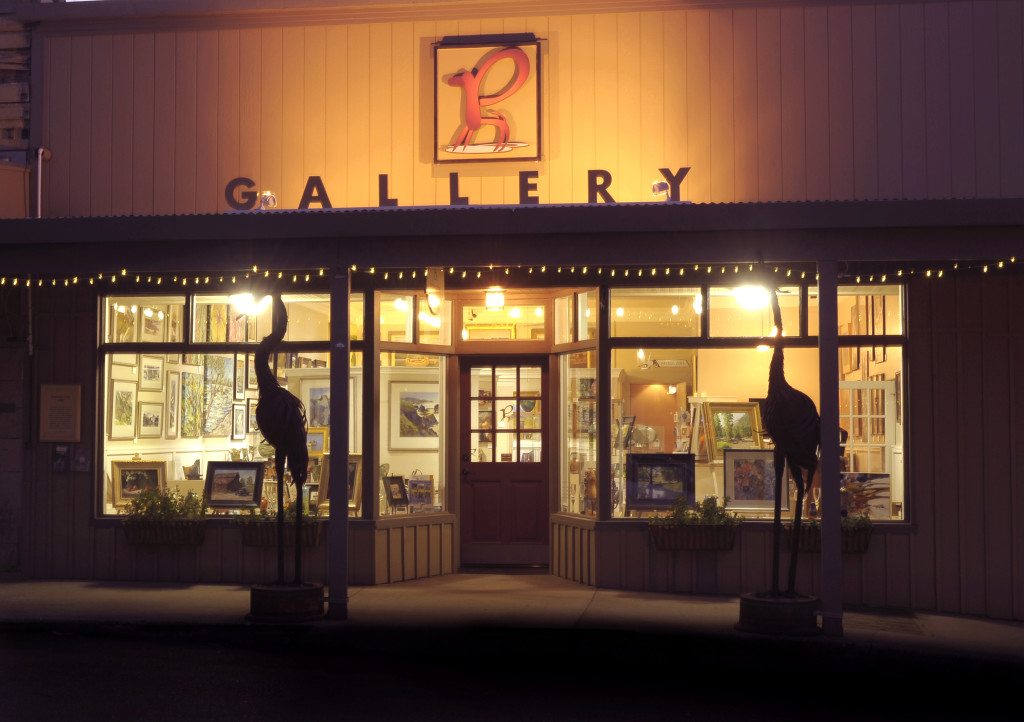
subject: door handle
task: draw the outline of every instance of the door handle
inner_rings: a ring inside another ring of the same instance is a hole
[[[464,468],[462,470],[462,476],[464,477],[468,477],[470,473],[468,469]]]

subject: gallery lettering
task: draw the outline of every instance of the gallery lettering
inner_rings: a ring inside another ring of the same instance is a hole
[[[227,203],[233,210],[251,210],[257,206],[259,199],[255,181],[247,177],[235,177],[226,184],[224,194]],[[593,169],[587,171],[588,185],[588,203],[616,203],[612,193],[613,175],[607,170]],[[327,189],[321,176],[309,176],[307,180],[298,205],[298,209],[307,209],[314,206],[325,209],[333,208]],[[519,171],[519,205],[539,204],[538,189],[539,172],[530,170]],[[658,168],[668,187],[668,199],[675,201],[680,201],[680,187],[691,167],[682,167],[673,172],[670,168]],[[378,207],[391,207],[399,205],[399,199],[390,196],[388,174],[378,174]],[[459,186],[459,174],[452,171],[449,175],[449,206],[469,205],[469,198],[461,194]]]

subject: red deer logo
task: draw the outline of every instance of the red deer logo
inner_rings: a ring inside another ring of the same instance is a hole
[[[445,79],[447,85],[463,88],[463,122],[450,145],[446,146],[445,151],[453,153],[503,153],[519,147],[525,147],[527,143],[511,140],[508,119],[500,112],[492,107],[514,95],[526,82],[530,74],[530,62],[526,53],[519,47],[507,47],[486,55],[482,63],[470,71],[462,70]],[[490,95],[481,95],[481,88],[487,73],[497,64],[506,58],[514,63],[514,72],[508,83],[497,93]],[[496,133],[492,142],[474,142],[476,133],[485,125],[494,126]]]

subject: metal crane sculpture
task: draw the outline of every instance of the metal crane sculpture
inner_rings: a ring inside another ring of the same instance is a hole
[[[794,388],[786,381],[784,371],[783,330],[781,312],[777,296],[777,289],[772,289],[771,296],[776,331],[773,356],[771,361],[764,419],[765,433],[774,441],[775,493],[771,597],[780,596],[779,582],[782,480],[787,462],[796,483],[797,496],[793,527],[789,573],[786,596],[794,596],[801,524],[802,509],[805,492],[809,491],[818,463],[818,449],[820,441],[820,417],[813,401],[804,393]]]
[[[273,327],[271,333],[262,339],[255,354],[255,364],[258,386],[258,401],[256,409],[257,424],[263,436],[275,449],[275,465],[277,478],[278,570],[278,584],[284,584],[284,537],[285,527],[283,494],[285,466],[286,462],[296,488],[295,515],[295,585],[301,585],[301,566],[302,488],[306,478],[308,461],[307,433],[307,421],[304,407],[300,400],[280,385],[270,367],[269,356],[284,337],[288,321],[287,312],[280,295],[275,295],[273,302]]]

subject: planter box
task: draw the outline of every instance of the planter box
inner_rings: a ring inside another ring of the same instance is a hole
[[[263,547],[276,547],[278,543],[277,522],[241,522],[242,542],[244,546]],[[303,546],[316,546],[319,541],[321,524],[310,521],[304,521],[302,529]],[[295,547],[295,534],[294,521],[286,522],[284,538],[285,546]]]
[[[206,526],[204,520],[164,520],[160,521],[145,521],[125,522],[124,529],[128,543],[133,545],[156,546],[164,545],[183,546],[197,546],[202,544],[204,539]]]
[[[841,530],[841,551],[845,554],[860,554],[865,552],[868,548],[872,531],[872,527],[861,527],[859,528]],[[802,525],[801,529],[799,549],[801,552],[820,553],[821,549],[821,531],[819,526],[810,527]],[[792,526],[786,526],[783,530],[783,543],[787,549],[792,549]]]
[[[727,551],[733,548],[738,525],[709,525],[697,524],[675,525],[659,525],[653,524],[649,526],[651,538],[656,549],[664,551],[690,550],[697,551]]]

